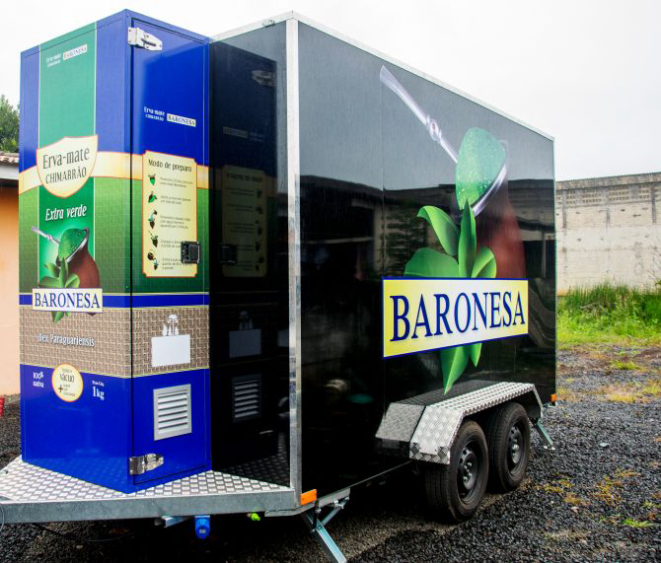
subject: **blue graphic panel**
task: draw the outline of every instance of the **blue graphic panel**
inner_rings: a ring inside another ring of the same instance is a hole
[[[39,94],[39,49],[36,47],[22,53],[21,60],[20,112],[20,126],[19,171],[22,172],[36,165],[36,150],[38,142],[38,116]]]
[[[132,61],[132,152],[137,155],[150,151],[194,159],[199,164],[208,165],[207,117],[208,99],[208,43],[206,39],[171,30],[159,23],[137,16],[131,23],[162,41],[162,51],[134,49]],[[149,486],[160,480],[177,478],[188,474],[210,468],[208,406],[208,369],[199,369],[174,373],[162,373],[135,378],[133,382],[134,428],[133,455],[138,456],[154,453],[164,456],[164,465],[136,478],[134,482]],[[156,439],[154,393],[158,389],[169,389],[183,386],[190,386],[191,429],[183,434]],[[132,295],[132,307],[208,305],[208,295],[199,293],[185,294],[171,294],[178,281],[172,279],[172,283],[144,287],[150,294]],[[202,279],[193,286],[198,290],[204,287]],[[142,269],[134,263],[134,271]],[[169,294],[158,294],[159,290]]]
[[[208,369],[154,375],[133,379],[81,372],[82,392],[69,401],[53,382],[53,367],[21,365],[22,448],[24,461],[123,492],[132,492],[208,469],[210,465],[209,442]],[[95,131],[98,135],[100,151],[141,154],[149,150],[193,158],[200,164],[207,165],[207,39],[133,13],[125,11],[97,22],[96,49]],[[34,166],[38,135],[39,93],[39,48],[23,53],[21,87],[21,171]],[[191,392],[191,432],[154,441],[154,389],[189,384]],[[128,295],[104,295],[105,308],[170,307],[209,305],[209,294],[195,293]],[[164,40],[164,51],[149,51],[127,45],[127,28],[133,24]],[[130,457],[157,452],[165,457],[163,466],[140,477],[129,475]],[[32,294],[22,293],[18,302],[24,306],[32,306]],[[51,363],[52,357],[30,361]],[[147,113],[164,119],[144,119]],[[133,126],[136,138],[130,139]]]
[[[133,91],[134,95],[133,128],[133,152],[140,155],[147,150],[185,157],[194,158],[198,164],[208,165],[206,134],[208,44],[203,40],[193,40],[188,36],[168,32],[138,19],[135,24],[163,41],[163,51],[135,50],[133,65]]]
[[[128,83],[129,78],[130,48],[127,41],[127,29],[129,22],[127,14],[121,13],[100,21],[97,25],[96,47],[97,59],[96,104],[96,132],[99,136],[99,151],[130,152],[130,130],[129,126],[130,106],[130,91]]]
[[[67,402],[59,398],[53,389],[52,376],[54,369],[31,365],[21,365],[21,393],[22,457],[27,462],[104,486],[130,493],[134,488],[128,472],[128,459],[132,441],[131,392],[131,380],[82,372],[83,388],[80,398],[72,402]]]
[[[139,377],[134,379],[133,387],[135,404],[134,419],[134,441],[135,455],[143,455],[156,452],[164,457],[164,465],[135,478],[136,482],[151,486],[155,480],[167,477],[171,479],[210,469],[209,451],[208,370],[201,369],[182,372]],[[190,385],[190,406],[191,420],[190,431],[178,436],[174,436],[156,440],[155,435],[154,394],[155,390],[169,391],[174,388],[180,389]]]

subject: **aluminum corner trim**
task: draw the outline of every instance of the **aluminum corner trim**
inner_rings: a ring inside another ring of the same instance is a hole
[[[287,190],[288,212],[288,258],[289,300],[289,379],[290,391],[289,395],[290,415],[290,485],[299,500],[302,491],[301,428],[301,277],[300,254],[300,157],[299,102],[299,54],[298,45],[299,35],[298,20],[289,18],[286,22],[286,69],[287,139]]]

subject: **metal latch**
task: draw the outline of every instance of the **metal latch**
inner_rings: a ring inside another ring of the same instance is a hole
[[[141,456],[129,457],[129,471],[130,475],[141,475],[149,471],[156,469],[164,464],[164,456],[160,454],[151,453]]]
[[[219,246],[219,256],[218,256],[220,264],[225,265],[235,265],[237,262],[237,250],[238,250],[236,245],[223,244]]]
[[[128,44],[137,47],[152,51],[162,51],[162,41],[155,36],[137,27],[128,27]]]
[[[198,242],[190,241],[185,241],[181,243],[181,262],[185,264],[198,264],[200,260],[200,245]]]

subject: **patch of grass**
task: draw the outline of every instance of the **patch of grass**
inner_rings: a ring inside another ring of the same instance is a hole
[[[548,494],[554,494],[561,495],[563,502],[573,507],[585,507],[590,505],[590,502],[571,491],[573,485],[568,479],[562,479],[538,485],[535,488],[539,489]],[[576,508],[572,508],[573,510],[577,510]]]
[[[597,484],[594,496],[601,501],[613,504],[617,502],[621,499],[620,492],[625,486],[625,481],[640,474],[629,470],[617,470],[613,476],[606,475],[601,482]]]
[[[661,398],[661,377],[657,377],[648,379],[641,389],[642,393],[648,396],[656,399]]]
[[[636,394],[627,390],[627,389],[617,386],[609,386],[605,390],[601,392],[605,399],[609,402],[617,403],[632,404],[640,401]]]
[[[569,480],[565,478],[560,478],[562,479],[557,479],[550,482],[537,485],[536,488],[542,490],[547,493],[566,494],[571,488],[572,490],[573,484]]]
[[[639,371],[643,369],[640,365],[630,360],[618,360],[610,363],[611,368],[617,370],[622,370]]]
[[[585,506],[589,505],[589,502],[573,493],[569,492],[563,498],[564,502],[573,506]]]
[[[574,402],[578,402],[580,398],[578,393],[575,392],[567,387],[561,386],[557,388],[557,397],[559,401]]]
[[[597,396],[611,402],[632,404],[630,403],[645,403],[657,399],[661,399],[661,377],[654,377],[647,380],[643,383],[635,382],[627,382],[610,384],[599,388],[596,392]]]
[[[628,518],[624,520],[623,519],[623,524],[626,526],[634,528],[646,528],[652,526],[654,524],[648,521],[639,521],[634,519]]]
[[[629,479],[633,477],[640,476],[640,473],[634,471],[628,470],[617,470],[615,473],[615,478],[620,480],[625,479]]]
[[[616,503],[620,498],[619,489],[622,485],[613,481],[611,477],[605,477],[604,480],[597,485],[597,491],[595,496],[598,500],[609,503]]]
[[[605,524],[609,524],[613,526],[618,526],[622,525],[625,519],[623,519],[623,515],[619,513],[615,513],[608,516],[600,516],[598,519],[599,522]]]
[[[584,344],[593,344],[604,343],[643,346],[661,344],[661,287],[643,290],[605,284],[587,289],[573,289],[558,301],[558,337],[561,347]]]

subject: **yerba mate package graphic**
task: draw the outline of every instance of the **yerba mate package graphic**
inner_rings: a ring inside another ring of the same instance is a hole
[[[98,484],[128,492],[208,468],[208,298],[206,225],[208,178],[206,115],[207,40],[125,11],[24,52],[22,57],[20,211],[21,393],[23,416],[23,456],[26,461]],[[161,39],[161,50],[150,50],[128,44],[127,29],[143,28]],[[182,262],[182,242],[199,250],[195,261]],[[177,333],[164,336],[163,327],[176,320]]]

